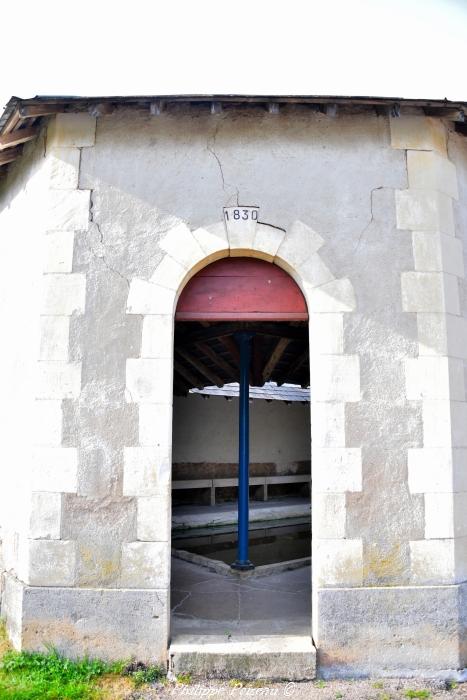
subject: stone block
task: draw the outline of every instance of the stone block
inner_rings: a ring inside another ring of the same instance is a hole
[[[458,199],[458,193],[456,169],[455,165],[445,157],[434,151],[425,151],[407,150],[407,164],[409,187],[412,189],[420,189],[435,190],[443,193],[455,199]]]
[[[126,364],[126,386],[130,402],[136,402],[143,403],[147,402],[152,403],[171,401],[173,376],[172,359],[141,359],[129,358]]]
[[[139,441],[141,446],[152,446],[168,452],[172,441],[172,404],[147,404],[140,404],[139,409]]]
[[[47,135],[47,148],[68,147],[89,147],[95,144],[96,118],[86,113],[64,113],[58,114],[52,118],[49,124]]]
[[[62,400],[36,400],[34,403],[33,440],[34,444],[42,446],[57,446],[61,444],[62,438]]]
[[[224,207],[224,221],[230,248],[231,254],[236,250],[251,250],[254,242],[259,211],[258,207],[236,207]]]
[[[57,147],[48,149],[47,153],[49,162],[49,184],[52,189],[72,190],[78,188],[79,175],[80,149],[72,147]]]
[[[453,490],[456,492],[467,492],[467,448],[453,448]]]
[[[309,315],[309,341],[310,355],[337,355],[342,354],[344,349],[343,330],[343,314],[337,313],[315,313],[311,312]]]
[[[148,358],[171,359],[173,352],[173,342],[174,324],[173,315],[168,314],[164,315],[146,315],[143,320],[142,337],[141,358]]]
[[[419,345],[419,355],[448,355],[459,358],[467,359],[467,320],[462,317],[449,314],[435,313],[425,313],[417,315],[417,321]]]
[[[69,316],[41,316],[41,338],[39,359],[47,361],[58,361],[67,362],[69,357]]]
[[[454,526],[453,497],[453,493],[425,493],[424,501],[425,503],[425,540],[438,539],[445,539],[454,537]]]
[[[312,557],[313,563],[313,585],[319,587],[361,587],[363,580],[363,548],[362,541],[357,539],[314,539]]]
[[[452,438],[453,447],[467,447],[467,432],[466,428],[467,424],[467,403],[462,401],[451,401]]]
[[[412,233],[415,267],[416,271],[433,271],[446,272],[462,278],[464,275],[463,252],[463,248],[461,240],[452,236],[436,233],[429,233],[416,231]]]
[[[362,490],[362,471],[361,448],[319,448],[312,445],[313,483],[313,493],[335,492],[333,493],[357,492]]]
[[[312,505],[312,528],[313,536],[320,540],[325,539],[338,539],[345,538],[346,530],[346,497],[344,493],[317,493],[313,494]]]
[[[63,492],[76,493],[77,489],[78,453],[77,448],[47,447],[39,447],[34,450],[32,459],[31,478],[32,491],[51,492]]]
[[[31,512],[29,532],[30,539],[51,539],[56,540],[60,539],[62,497],[60,493],[46,492],[33,492],[31,496]]]
[[[460,587],[442,586],[425,587],[415,586],[386,586],[343,589],[324,589],[316,592],[316,613],[313,617],[313,636],[320,653],[320,675],[324,678],[412,677],[421,678],[445,677],[447,672],[451,678],[456,672],[446,670],[462,668],[460,653],[462,634],[460,602]]]
[[[450,539],[432,539],[430,540],[418,540],[410,542],[411,572],[411,583],[415,585],[441,585],[454,583],[455,573],[454,540]]]
[[[406,396],[409,400],[432,399],[451,399],[459,401],[465,400],[464,374],[463,360],[445,357],[421,357],[405,359]]]
[[[176,294],[174,290],[170,290],[166,288],[138,278],[131,280],[127,304],[127,313],[132,314],[153,314],[158,315],[173,314],[175,303]]]
[[[145,589],[149,588],[164,589],[169,588],[169,569],[170,563],[169,548],[166,542],[131,542],[122,544],[121,579],[121,586],[125,588],[138,588]]]
[[[457,493],[453,494],[453,507],[454,529],[454,537],[459,538],[467,538],[467,490],[462,493]],[[467,548],[467,539],[464,539],[463,545]],[[465,558],[467,561],[467,551],[465,554]],[[456,555],[457,553],[457,543],[456,544]]]
[[[169,255],[165,255],[161,261],[157,266],[150,280],[153,283],[172,290],[177,291],[182,287],[184,279],[187,275],[187,269]]]
[[[355,355],[320,355],[314,357],[310,367],[311,386],[313,387],[313,401],[330,401],[351,402],[360,400],[360,370],[359,357]]]
[[[51,644],[61,654],[68,658],[96,658],[110,661],[131,658],[152,664],[157,663],[165,666],[167,659],[169,592],[161,590],[130,590],[95,588],[23,587],[19,600],[21,604],[21,614],[16,619],[19,626],[18,637],[23,649],[43,652],[46,644]]]
[[[312,254],[317,252],[324,244],[323,238],[310,227],[300,221],[295,221],[287,231],[283,241],[277,251],[277,256],[289,267],[296,269],[302,265]]]
[[[123,495],[128,496],[138,496],[142,497],[157,496],[160,492],[161,487],[169,482],[171,467],[170,459],[166,451],[153,447],[126,447],[124,453]]]
[[[89,225],[90,199],[90,190],[49,190],[48,205],[46,215],[46,230],[67,230],[71,231],[82,230],[87,230]]]
[[[83,314],[85,309],[86,283],[86,275],[79,273],[74,273],[70,274],[51,274],[43,275],[42,281],[43,287],[43,292],[42,313],[45,315],[58,316],[69,316],[74,313]]]
[[[348,312],[356,310],[356,302],[354,290],[350,282],[346,277],[328,282],[318,287],[313,287],[305,282],[303,285],[308,306],[309,313],[327,313]]]
[[[408,482],[410,493],[450,493],[453,489],[453,462],[454,458],[453,451],[450,447],[423,447],[425,448],[408,449]],[[465,466],[467,467],[467,450],[461,450],[465,452],[464,459]]]
[[[176,261],[183,267],[188,270],[196,265],[206,257],[205,253],[202,249],[186,224],[180,223],[170,229],[160,241],[160,248],[170,255]]]
[[[421,230],[439,232],[448,235],[455,236],[455,231],[452,204],[452,199],[441,192],[422,190],[396,190],[396,210],[397,228],[407,230]]]
[[[229,252],[229,244],[226,229],[223,221],[203,228],[199,228],[192,232],[193,237],[199,246],[204,252],[209,261],[213,261],[221,257],[228,256]]]
[[[335,278],[332,273],[323,261],[318,253],[312,253],[303,264],[299,265],[295,268],[304,284],[306,283],[309,288],[318,287],[331,281]]]
[[[310,405],[311,413],[311,421],[312,443],[315,448],[339,447],[340,448],[345,447],[345,404],[341,402],[332,402],[312,401]]]
[[[55,231],[46,233],[43,238],[44,246],[44,256],[43,271],[46,273],[66,273],[72,271],[74,239],[74,231]]]
[[[402,310],[410,312],[444,312],[459,315],[459,300],[458,281],[455,276],[438,272],[408,272],[401,273],[402,297]]]
[[[76,543],[71,541],[59,540],[30,540],[29,545],[29,574],[27,583],[34,586],[74,586],[76,578]]]
[[[253,247],[256,251],[259,251],[269,257],[272,261],[276,255],[280,246],[284,239],[286,232],[282,229],[263,223],[258,223],[256,229]]]
[[[41,361],[37,363],[37,380],[36,397],[40,399],[50,399],[77,398],[81,390],[81,363],[76,363]]]
[[[433,150],[444,155],[446,154],[446,131],[444,125],[440,119],[421,115],[409,114],[394,118],[390,118],[391,142],[392,147],[398,149],[409,149],[414,150],[429,151]]]
[[[168,549],[171,537],[171,496],[168,490],[161,495],[149,497],[137,498],[137,540],[143,541],[166,542]]]

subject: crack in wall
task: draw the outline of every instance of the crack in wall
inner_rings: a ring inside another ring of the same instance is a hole
[[[219,169],[222,182],[222,188],[225,193],[226,191],[226,184],[227,184],[234,188],[236,192],[236,202],[237,206],[240,206],[239,201],[239,189],[236,185],[232,185],[226,182],[223,169],[222,163],[215,149],[216,142],[218,134],[220,127],[220,123],[217,123],[213,133],[209,136],[207,140],[206,147],[207,151],[214,157],[217,163]]]
[[[125,281],[125,282],[129,290],[130,287],[130,283],[127,277],[118,270],[110,265],[104,251],[101,256],[94,250],[92,245],[89,241],[89,249],[96,258],[102,261],[109,271],[115,274]],[[99,236],[99,242],[105,252],[105,240],[99,224],[94,218],[94,202],[93,200],[94,190],[90,189],[90,201],[89,218],[90,224],[96,228]],[[89,240],[89,229],[86,233],[86,239]]]
[[[370,194],[370,219],[361,231],[358,239],[356,244],[354,248],[354,253],[356,253],[359,247],[363,237],[366,232],[370,226],[374,222],[373,201],[373,195],[375,191],[386,189],[393,189],[395,188],[390,188],[383,186],[378,186],[371,189]]]

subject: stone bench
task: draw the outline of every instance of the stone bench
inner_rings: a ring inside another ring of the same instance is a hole
[[[213,479],[176,480],[172,482],[172,490],[203,489],[210,489],[210,500],[211,506],[216,505],[216,488],[229,487],[238,487],[238,478],[216,478]],[[259,486],[263,488],[263,501],[268,501],[268,486],[279,484],[306,483],[310,483],[312,476],[304,474],[305,475],[290,475],[270,476],[250,477],[249,482],[250,486]]]

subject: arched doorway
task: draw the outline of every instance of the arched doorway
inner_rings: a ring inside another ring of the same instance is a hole
[[[175,317],[174,370],[172,589],[172,650],[179,642],[186,645],[190,633],[213,638],[225,633],[230,641],[257,635],[306,637],[311,645],[310,504],[310,446],[308,312],[302,292],[286,272],[274,264],[253,258],[229,257],[206,266],[189,281],[179,297]]]

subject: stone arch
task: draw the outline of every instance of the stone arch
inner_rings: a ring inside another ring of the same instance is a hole
[[[123,495],[135,497],[137,502],[137,541],[123,544],[122,561],[122,586],[159,589],[167,595],[170,586],[171,500],[171,437],[174,315],[179,294],[190,278],[206,265],[226,256],[254,256],[276,264],[289,273],[304,293],[309,312],[310,342],[312,467],[313,481],[313,555],[318,563],[313,569],[313,601],[318,587],[362,585],[362,541],[346,537],[346,492],[362,490],[361,448],[346,447],[345,430],[345,403],[360,400],[360,378],[359,357],[344,354],[344,314],[356,310],[355,294],[348,278],[336,279],[318,253],[325,241],[312,228],[300,221],[295,221],[287,231],[258,221],[258,209],[253,207],[224,209],[248,212],[247,220],[227,220],[192,231],[185,223],[179,223],[167,232],[160,242],[164,255],[149,280],[132,279],[129,291],[126,313],[144,316],[140,357],[127,359],[126,379],[127,401],[139,405],[139,444],[125,449]]]

